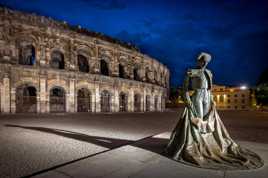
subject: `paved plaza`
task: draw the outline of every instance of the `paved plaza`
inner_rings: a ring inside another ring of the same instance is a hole
[[[179,118],[181,110],[168,110],[162,113],[155,112],[149,113],[80,114],[29,115],[0,115],[0,153],[1,151],[0,163],[1,177],[20,177],[24,176],[37,177],[55,177],[59,178],[64,177],[131,177],[135,178],[144,177],[161,177],[165,178],[178,177],[203,177],[216,178],[249,177],[247,178],[257,177],[259,178],[268,176],[268,136],[268,113],[263,112],[243,111],[232,111],[220,112],[221,117],[232,137],[243,146],[251,149],[258,153],[265,160],[265,165],[259,169],[248,171],[217,171],[197,168],[174,161],[162,155],[162,151],[168,140],[171,131]]]

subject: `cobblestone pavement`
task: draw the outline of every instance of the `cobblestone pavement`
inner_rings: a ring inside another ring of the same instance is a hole
[[[159,156],[155,148],[161,151],[162,147],[158,147],[157,142],[151,142],[150,147],[140,147],[135,144],[141,142],[142,139],[165,132],[172,130],[179,117],[181,110],[168,110],[167,112],[161,113],[128,113],[106,114],[65,114],[43,115],[0,115],[0,153],[1,151],[0,163],[1,177],[16,177],[32,175],[48,171],[47,174],[50,174],[51,170],[57,170],[73,162],[74,164],[84,160],[90,160],[110,153],[110,154],[126,147],[130,146],[150,152],[154,153]],[[268,143],[268,138],[264,136],[268,135],[268,113],[253,112],[245,111],[227,111],[220,114],[226,126],[233,138],[237,140],[264,143]],[[57,178],[64,175],[58,173]],[[107,161],[106,165],[111,162]],[[138,152],[142,155],[144,153]]]

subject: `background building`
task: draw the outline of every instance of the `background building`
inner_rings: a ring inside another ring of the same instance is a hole
[[[0,102],[0,111],[5,113],[28,112],[46,113],[49,112],[106,112],[163,111],[165,107],[165,103],[169,89],[169,72],[168,68],[156,60],[139,52],[135,47],[98,33],[89,31],[80,27],[69,26],[66,22],[59,22],[52,19],[16,11],[0,7]]]
[[[247,110],[251,109],[252,105],[253,95],[252,97],[250,89],[244,87],[230,87],[217,85],[213,85],[213,94],[214,100],[216,103],[218,109],[238,110]]]

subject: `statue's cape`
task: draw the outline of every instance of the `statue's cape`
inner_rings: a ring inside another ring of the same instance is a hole
[[[216,169],[248,169],[261,167],[263,163],[260,157],[256,154],[248,150],[241,147],[232,140],[220,118],[214,105],[213,105],[210,111],[204,118],[201,123],[199,123],[198,127],[191,122],[191,118],[193,118],[193,115],[190,110],[186,107],[179,120],[176,126],[171,135],[169,143],[166,149],[166,153],[175,160],[194,165],[200,167]]]

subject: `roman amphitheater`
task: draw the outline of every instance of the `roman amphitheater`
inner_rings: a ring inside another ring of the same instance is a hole
[[[67,22],[60,22],[47,17],[40,16],[33,14],[29,14],[3,7],[0,7],[0,97],[1,113],[26,113],[31,112],[35,113],[64,112],[133,112],[164,111],[169,88],[169,78],[170,74],[168,68],[155,59],[141,53],[136,47],[99,33],[93,32],[80,27],[68,25]]]

